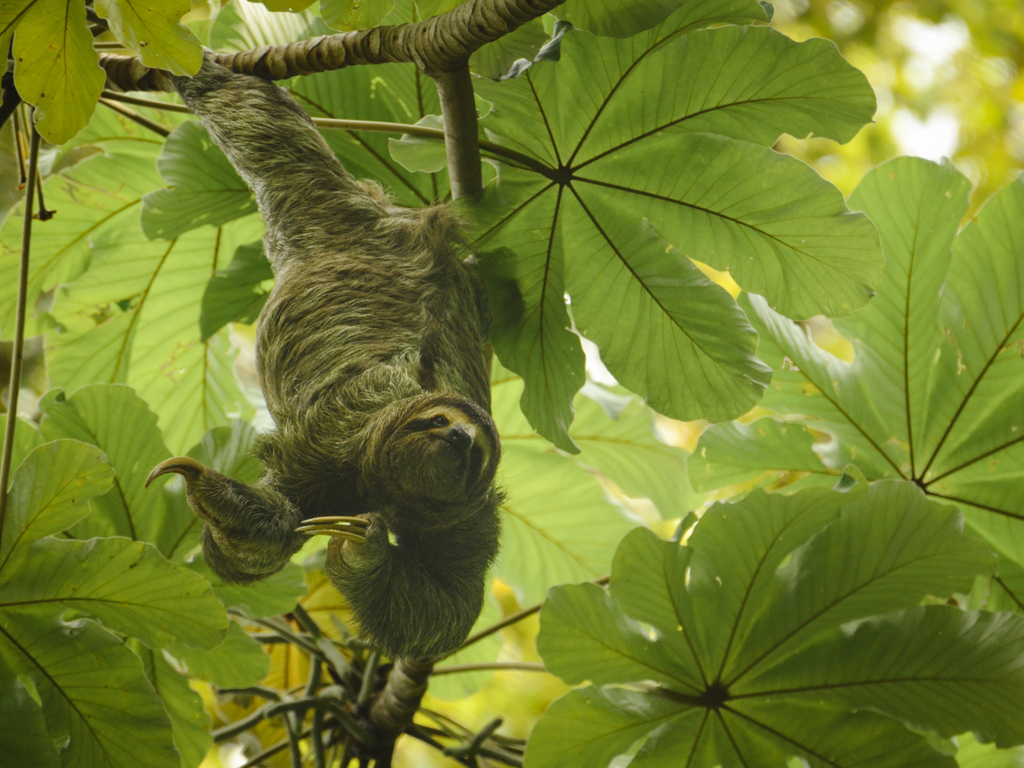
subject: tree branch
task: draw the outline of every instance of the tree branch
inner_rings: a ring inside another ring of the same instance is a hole
[[[483,189],[475,99],[468,64],[463,64],[457,71],[436,75],[434,79],[440,101],[445,128],[444,134],[451,189],[453,199],[475,195]]]
[[[18,279],[15,323],[9,387],[7,414],[0,467],[0,538],[2,536],[6,507],[17,413],[23,355],[30,247],[35,186],[38,181],[38,165],[40,138],[34,127],[30,127],[31,137],[23,226],[20,263]]]
[[[449,12],[422,22],[381,27],[323,36],[279,46],[265,46],[252,50],[215,56],[218,63],[235,72],[275,80],[340,69],[356,65],[394,63],[415,63],[426,75],[435,76],[456,71],[462,67],[473,52],[560,5],[565,0],[468,0]],[[146,68],[134,57],[106,54],[100,56],[100,65],[106,70],[109,81],[123,90],[172,90],[168,71]]]
[[[529,662],[505,661],[503,662],[493,662],[453,665],[438,668],[433,671],[433,675],[439,675],[489,670],[494,671],[504,670],[511,671],[546,672],[544,664]]]
[[[429,678],[433,668],[433,662],[428,660],[400,659],[395,662],[384,688],[372,703],[370,711],[370,718],[378,732],[378,743],[376,753],[376,766],[389,766],[396,738],[412,724],[413,717],[427,688]]]

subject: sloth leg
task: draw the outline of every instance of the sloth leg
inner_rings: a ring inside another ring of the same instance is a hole
[[[302,516],[301,511],[276,489],[265,483],[249,485],[225,476],[188,457],[176,457],[159,463],[148,476],[146,487],[158,476],[170,473],[180,474],[185,478],[187,502],[203,523],[202,546],[207,563],[215,574],[226,581],[237,583],[247,583],[270,576],[283,568],[307,538],[294,530]]]
[[[332,516],[305,519],[302,525],[294,530],[299,533],[318,534],[354,541],[362,544],[366,538],[366,530],[369,525],[370,521],[360,517]]]

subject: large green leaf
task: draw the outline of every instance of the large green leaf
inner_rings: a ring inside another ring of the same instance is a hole
[[[103,87],[105,78],[92,45],[92,37],[86,25],[84,0],[34,0],[21,19],[15,31],[12,49],[17,90],[23,99],[36,107],[34,122],[41,136],[56,145],[65,142],[87,124]]]
[[[212,737],[209,731],[210,717],[204,710],[202,697],[189,687],[188,679],[172,667],[159,651],[140,647],[134,649],[140,657],[148,680],[163,703],[171,722],[173,742],[180,756],[182,768],[196,768],[203,760],[212,744]]]
[[[142,231],[150,238],[175,239],[186,231],[206,225],[218,226],[256,211],[256,206],[248,187],[199,123],[191,121],[182,124],[167,138],[157,164],[160,174],[171,188],[150,192],[144,196],[141,218]]]
[[[29,678],[19,679],[0,655],[0,767],[5,768],[21,768],[29,764],[40,768],[59,768],[60,764],[55,743],[48,735],[37,691]]]
[[[535,430],[563,450],[575,454],[579,449],[567,433],[573,418],[573,398],[585,381],[583,351],[578,337],[572,333],[565,303],[560,264],[538,248],[535,255],[524,259],[506,249],[487,255],[481,265],[481,273],[487,281],[491,310],[496,320],[491,330],[491,341],[501,362],[522,376],[525,383],[519,406]],[[519,217],[515,223],[522,227],[513,235],[523,243],[544,233],[529,226],[530,217]]]
[[[740,415],[757,402],[770,374],[753,353],[757,339],[736,303],[689,262],[690,257],[729,271],[743,287],[762,293],[787,315],[846,314],[866,303],[884,268],[875,230],[864,216],[850,214],[840,193],[806,166],[767,148],[784,132],[848,140],[873,115],[875,98],[866,80],[825,41],[794,42],[766,27],[728,27],[691,31],[709,20],[689,4],[658,28],[623,41],[572,33],[563,37],[561,62],[534,64],[516,81],[477,84],[478,92],[494,106],[482,123],[490,139],[515,154],[492,154],[501,167],[496,188],[476,209],[475,241],[490,287],[496,322],[492,334],[499,357],[527,380],[524,410],[541,433],[566,449],[566,428],[583,358],[568,331],[562,294],[569,293],[575,326],[598,345],[611,372],[660,411],[676,418],[724,420]],[[722,4],[720,21],[729,21],[735,9]]]
[[[0,545],[0,574],[5,570],[18,549],[27,547],[38,538],[64,531],[89,513],[89,499],[107,492],[113,480],[113,473],[102,451],[74,440],[57,440],[34,449],[18,467],[12,478],[3,525],[3,539]]]
[[[156,464],[170,457],[156,425],[156,417],[132,389],[126,386],[97,384],[83,387],[69,396],[58,390],[51,391],[40,400],[39,407],[43,417],[39,428],[47,438],[73,438],[102,448],[116,473],[115,486],[111,492],[93,501],[93,514],[74,529],[75,535],[84,538],[95,536],[121,536],[153,544],[168,557],[173,557],[180,541],[195,519],[190,510],[174,504],[157,488],[145,489],[146,478]]]
[[[269,295],[269,284],[273,277],[273,273],[263,251],[261,242],[238,247],[231,261],[225,269],[217,271],[211,278],[203,295],[200,322],[202,341],[206,341],[229,322],[252,323],[256,321]]]
[[[46,180],[43,186],[47,205],[60,212],[47,222],[36,222],[33,228],[29,277],[27,335],[39,335],[46,327],[45,319],[35,305],[39,294],[77,277],[88,267],[90,260],[89,243],[106,229],[134,227],[141,196],[160,182],[152,166],[158,144],[140,141],[131,153],[117,146],[116,153],[78,166],[64,176],[55,176]],[[0,285],[15,286],[17,279],[22,222],[19,215],[9,217],[0,231]],[[16,291],[6,290],[0,293],[0,330],[7,339],[13,334]],[[22,205],[14,213],[24,215]]]
[[[630,529],[637,525],[607,499],[599,483],[565,457],[516,445],[504,446],[499,475],[499,483],[514,490],[502,506],[502,543],[495,575],[513,585],[522,604],[538,603],[551,585],[568,582],[592,580],[606,574],[615,550],[615,543]]]
[[[192,647],[212,648],[221,642],[227,629],[227,615],[206,581],[185,567],[171,564],[151,545],[119,538],[80,541],[43,538],[29,545],[18,546],[0,573],[0,610],[19,621],[29,614],[45,618],[67,608],[90,615],[111,629],[138,638],[150,647],[163,648],[176,639]]]
[[[1024,620],[1014,614],[968,613],[944,606],[917,607],[861,623],[853,634],[837,633],[795,655],[784,664],[751,677],[736,689],[737,700],[794,693],[793,699],[809,702],[832,701],[852,709],[874,709],[915,728],[930,729],[946,737],[968,730],[1001,747],[1024,744],[1024,724],[1018,715],[1024,700],[1020,682],[1024,674]],[[735,704],[742,711],[744,701]]]
[[[334,29],[345,31],[377,26],[381,21],[393,8],[393,0],[323,0],[320,11],[324,21]]]
[[[704,18],[710,23],[724,21],[739,23],[765,20],[765,13],[756,0],[648,0],[639,3],[632,0],[568,0],[553,11],[558,17],[569,21],[576,27],[596,34],[619,38],[630,37],[663,21],[683,5],[695,21]]]
[[[209,42],[211,49],[238,52],[255,49],[265,45],[275,45],[284,44],[310,36],[313,24],[319,27],[314,34],[327,34],[331,32],[316,15],[308,11],[285,14],[272,12],[264,5],[253,3],[230,3],[220,9],[210,30]]]
[[[213,649],[198,651],[176,641],[168,650],[185,669],[189,677],[210,682],[221,688],[242,688],[259,683],[270,670],[270,658],[261,645],[251,638],[236,621],[231,621],[226,635],[222,643]]]
[[[22,722],[27,730],[39,732],[39,721],[32,714],[38,696],[49,737],[33,745],[39,751],[54,743],[62,750],[61,765],[80,767],[178,766],[166,714],[144,675],[137,657],[117,638],[89,621],[65,622],[59,616],[70,611],[95,617],[117,631],[133,634],[150,643],[167,645],[175,635],[194,645],[214,645],[224,633],[224,610],[203,580],[167,562],[152,547],[124,539],[60,540],[48,537],[74,524],[88,512],[88,501],[109,488],[112,474],[99,449],[73,440],[58,440],[34,449],[15,473],[5,520],[4,550],[0,571],[0,689],[14,692],[12,722]],[[111,691],[117,691],[119,711],[110,708]],[[41,754],[39,765],[51,763]],[[11,675],[21,676],[16,687]]]
[[[218,268],[225,266],[238,244],[251,241],[259,222],[251,217],[218,229],[208,228],[192,231],[172,242],[147,240],[137,227],[106,230],[93,242],[91,269],[57,293],[53,314],[61,324],[61,330],[48,334],[48,370],[53,383],[71,390],[90,382],[129,383],[156,412],[167,443],[174,452],[183,451],[212,427],[227,423],[232,416],[252,414],[251,408],[239,389],[232,370],[234,356],[225,330],[204,343],[200,342],[200,302],[207,283]]]
[[[0,627],[0,657],[17,672],[30,678],[38,689],[48,732],[53,740],[63,747],[60,758],[63,768],[136,768],[141,765],[157,768],[179,768],[179,757],[172,743],[171,723],[160,700],[147,680],[139,659],[123,641],[84,619],[69,623],[29,611],[13,620],[6,617]]]
[[[771,418],[762,418],[749,424],[733,422],[711,426],[701,436],[698,451],[687,461],[694,486],[699,490],[710,490],[746,483],[770,480],[793,473],[804,473],[819,481],[831,484],[837,480],[837,473],[825,466],[813,451],[815,440],[800,424],[787,424]]]
[[[96,0],[96,11],[108,21],[110,29],[119,41],[138,53],[140,60],[145,66],[167,70],[177,75],[190,75],[198,71],[202,58],[202,50],[198,38],[179,20],[192,9],[189,0],[164,0],[160,3],[153,0]]]
[[[970,526],[1004,556],[1024,564],[1024,499],[1019,492],[1024,456],[1024,363],[1018,349],[1024,341],[1024,279],[1018,265],[1024,250],[1024,181],[1018,180],[997,194],[958,236],[957,226],[967,209],[968,183],[952,166],[905,158],[887,163],[868,176],[851,198],[851,205],[868,213],[879,227],[887,258],[887,272],[877,297],[865,308],[836,324],[852,343],[856,359],[847,363],[817,346],[802,328],[774,313],[759,298],[748,301],[763,341],[759,352],[776,370],[777,385],[771,387],[762,405],[785,417],[792,430],[799,423],[834,437],[819,455],[834,472],[854,463],[870,478],[901,477],[919,484],[930,497],[960,505]],[[761,467],[779,469],[777,457],[766,450],[760,453]],[[809,453],[794,470],[817,460]]]
[[[16,28],[33,4],[33,0],[12,0],[0,6],[0,50],[8,51]]]
[[[1012,615],[968,614],[941,606],[914,608],[924,597],[948,597],[994,569],[994,559],[982,543],[964,536],[959,512],[930,501],[912,484],[889,482],[843,494],[814,488],[789,497],[755,492],[739,503],[713,506],[700,520],[685,546],[662,541],[643,528],[626,536],[616,553],[609,593],[592,585],[555,587],[542,611],[538,647],[549,669],[571,684],[589,680],[594,686],[636,684],[636,690],[590,687],[566,695],[536,727],[527,752],[527,766],[604,766],[640,747],[633,762],[645,767],[663,764],[784,766],[794,756],[814,766],[951,766],[953,762],[904,725],[950,735],[970,729],[1006,744],[1024,741],[1024,732],[1014,718],[1023,699],[1024,619]],[[855,634],[842,629],[864,618]]]
[[[648,497],[666,518],[676,517],[698,505],[686,477],[685,452],[658,439],[651,410],[619,388],[615,393],[590,382],[574,400],[576,414],[570,435],[581,452],[572,457],[577,465],[591,472],[595,471],[615,483],[628,497]],[[492,380],[492,413],[504,446],[521,445],[543,450],[546,442],[531,426],[518,406],[523,387],[522,379],[496,366]]]

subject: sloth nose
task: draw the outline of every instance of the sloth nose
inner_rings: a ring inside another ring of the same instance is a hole
[[[454,448],[461,451],[467,450],[472,445],[473,437],[466,427],[459,424],[451,426],[442,433],[442,438]]]

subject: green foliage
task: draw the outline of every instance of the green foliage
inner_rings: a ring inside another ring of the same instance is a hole
[[[751,470],[814,472],[821,480],[853,463],[870,479],[896,476],[918,483],[930,497],[959,505],[970,527],[1010,562],[1024,564],[1024,509],[1018,489],[1024,449],[1022,411],[1024,400],[1024,361],[1019,350],[1024,341],[1024,285],[1018,263],[1024,244],[1024,185],[1019,180],[996,195],[958,236],[956,226],[967,210],[969,185],[953,167],[914,159],[899,159],[882,166],[863,180],[850,204],[869,214],[880,229],[888,270],[877,297],[863,309],[835,324],[853,346],[855,358],[850,363],[819,348],[801,327],[771,311],[759,298],[748,300],[762,339],[761,353],[776,369],[776,383],[767,393],[762,405],[785,419],[787,432],[800,431],[800,424],[832,437],[813,454],[811,441],[789,442],[790,453],[783,454],[769,441],[747,443],[745,462]],[[698,449],[707,467],[715,466],[729,446],[720,427]]]
[[[848,140],[872,115],[875,100],[866,80],[822,40],[798,44],[764,27],[701,28],[738,18],[734,4],[709,2],[687,5],[662,25],[624,41],[569,33],[561,40],[561,61],[536,64],[515,81],[477,84],[478,93],[495,106],[482,123],[492,140],[521,156],[501,163],[496,190],[473,212],[478,220],[475,241],[496,307],[495,348],[502,361],[527,380],[522,408],[538,431],[567,451],[572,396],[582,383],[582,358],[561,297],[568,292],[575,326],[598,345],[611,372],[659,411],[677,418],[722,420],[740,415],[757,402],[769,378],[767,368],[753,355],[757,339],[733,299],[701,273],[687,256],[729,270],[743,287],[762,293],[786,315],[846,314],[864,303],[881,277],[882,265],[875,231],[867,219],[849,214],[838,192],[805,166],[766,149],[783,132]],[[761,16],[760,6],[750,4],[748,21]]]
[[[144,195],[141,219],[142,231],[148,238],[172,240],[187,231],[208,224],[217,226],[257,211],[248,187],[198,123],[189,121],[179,126],[166,140],[157,165],[161,176],[173,189],[159,190]]]
[[[804,163],[776,151],[806,137],[848,143],[875,112],[873,88],[825,39],[796,42],[763,24],[772,8],[752,0],[568,1],[550,18],[530,23],[473,55],[489,178],[483,199],[465,203],[473,249],[490,290],[497,355],[491,397],[503,445],[504,539],[495,572],[505,613],[545,599],[538,648],[548,669],[575,688],[552,705],[533,731],[526,766],[666,765],[1011,766],[1021,762],[1024,622],[1016,615],[1024,601],[1024,509],[1019,491],[1024,446],[1024,282],[1024,180],[1008,186],[960,233],[971,185],[953,166],[901,158],[868,175],[849,201]],[[265,299],[271,274],[256,242],[262,230],[247,188],[197,123],[140,106],[145,117],[174,132],[166,139],[94,103],[102,83],[80,5],[41,1],[0,6],[0,50],[14,39],[15,81],[47,139],[65,141],[43,185],[56,216],[33,229],[28,335],[43,335],[51,391],[38,399],[39,425],[22,420],[15,431],[14,475],[0,550],[0,766],[197,766],[211,745],[210,717],[192,686],[301,688],[294,648],[332,658],[345,646],[294,622],[296,600],[342,616],[340,600],[316,602],[317,545],[255,588],[224,584],[197,557],[200,526],[175,479],[145,491],[148,471],[174,451],[249,483],[256,479],[253,381],[236,378],[236,353]],[[454,0],[321,3],[319,18],[301,0],[227,5],[204,27],[212,48],[239,51],[327,34],[330,28],[416,21],[449,10]],[[288,86],[312,116],[441,126],[434,84],[409,64],[298,77]],[[385,185],[400,203],[421,206],[449,196],[443,148],[434,138],[390,140],[382,133],[329,129],[323,134],[348,169]],[[103,0],[95,9],[146,64],[185,73],[199,63],[197,39],[178,23],[182,4]],[[728,494],[757,485],[799,493],[750,495],[705,511],[683,545],[658,539],[640,519],[667,533],[710,492]],[[661,441],[648,404],[669,417],[728,421],[705,429],[694,457]],[[445,662],[446,666],[529,658],[530,651],[495,633]],[[433,677],[432,695],[459,699],[491,683],[490,670]],[[0,285],[15,285],[21,224],[18,214],[0,227]],[[622,388],[589,382],[580,334],[593,341]],[[814,343],[828,314],[853,352]],[[0,291],[0,333],[13,334],[14,294]],[[727,270],[747,293],[735,300],[706,266]],[[251,636],[256,625],[291,644],[269,650]],[[603,577],[611,567],[611,587],[561,585]],[[501,619],[488,601],[477,630]]]
[[[66,438],[33,449],[14,474],[0,555],[0,608],[4,617],[0,630],[0,679],[4,691],[27,706],[25,723],[32,733],[40,730],[34,707],[40,707],[48,735],[33,747],[42,753],[41,764],[56,763],[56,749],[62,749],[61,764],[79,766],[125,766],[139,763],[174,766],[180,764],[171,742],[171,724],[160,700],[147,680],[139,658],[114,633],[136,637],[151,649],[167,646],[174,638],[193,647],[212,648],[221,641],[228,623],[223,608],[204,579],[166,561],[153,546],[123,538],[64,540],[50,538],[89,514],[89,500],[108,492],[114,474],[100,449]],[[0,731],[5,754],[19,754],[24,734]],[[112,717],[109,699],[116,690],[122,712]]]
[[[640,529],[624,539],[616,555],[609,592],[590,585],[555,587],[542,612],[539,648],[549,669],[573,685],[589,680],[593,686],[573,691],[555,703],[533,733],[526,766],[605,766],[618,755],[636,753],[632,764],[783,765],[794,755],[813,765],[953,765],[915,731],[928,729],[946,737],[969,729],[1001,745],[1020,743],[1024,736],[1020,720],[1024,620],[1009,614],[966,613],[946,606],[917,606],[923,597],[949,594],[994,569],[994,558],[980,541],[964,537],[961,514],[930,501],[911,484],[886,482],[845,494],[813,489],[788,498],[755,492],[741,502],[710,508],[683,547]]]

